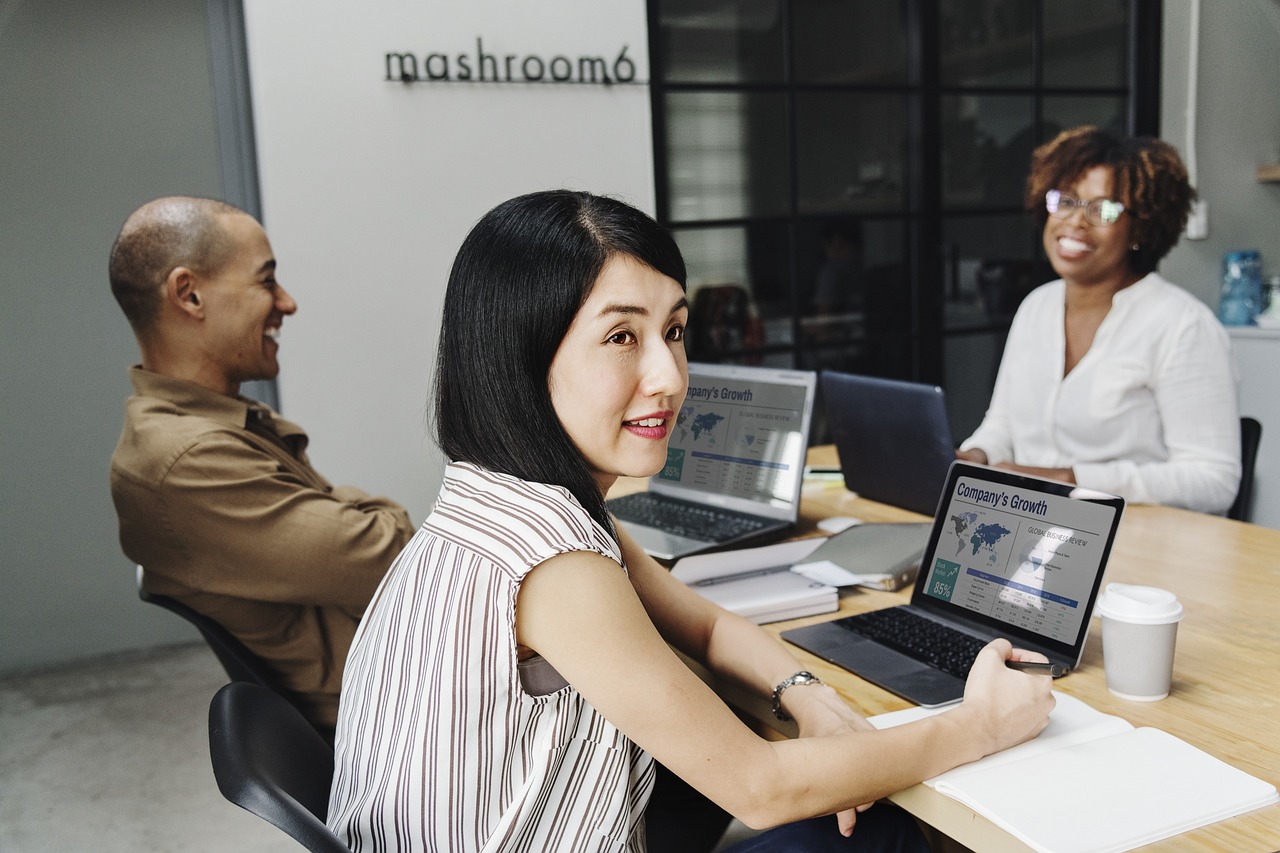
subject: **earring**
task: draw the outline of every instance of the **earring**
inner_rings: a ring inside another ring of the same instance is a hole
[[[1134,252],[1136,252],[1140,250],[1140,245],[1136,243],[1131,246],[1130,250]]]

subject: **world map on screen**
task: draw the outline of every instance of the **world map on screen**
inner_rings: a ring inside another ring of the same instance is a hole
[[[954,514],[949,518],[952,524],[951,532],[957,540],[957,547],[955,552],[957,556],[967,548],[971,548],[971,556],[984,556],[988,565],[995,565],[1002,562],[1001,542],[1012,532],[998,521],[984,521],[988,513],[977,511],[968,511]]]

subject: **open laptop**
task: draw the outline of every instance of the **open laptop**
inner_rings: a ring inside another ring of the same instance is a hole
[[[1041,652],[1052,662],[1069,669],[1079,665],[1091,616],[1124,505],[1122,498],[1056,482],[963,462],[952,462],[909,603],[784,632],[782,638],[922,706],[935,707],[962,699],[965,678],[977,650],[997,636],[1010,640],[1016,647]],[[945,633],[928,651],[911,651],[910,631],[918,636]],[[903,630],[893,625],[896,621],[913,623]]]
[[[624,528],[650,555],[668,560],[719,547],[757,543],[785,535],[796,525],[817,378],[814,372],[747,366],[689,363],[689,389],[671,434],[665,467],[649,481],[648,491],[609,500],[606,506]]]
[[[823,370],[819,380],[825,408],[847,488],[861,496],[924,514],[932,513],[950,465],[956,458],[942,388],[932,385]]]

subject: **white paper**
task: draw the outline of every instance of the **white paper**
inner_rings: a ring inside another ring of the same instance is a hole
[[[824,542],[824,537],[790,541],[760,547],[694,555],[678,560],[671,573],[706,598],[759,624],[834,611],[839,607],[838,588],[815,581],[789,570],[792,564],[803,559]]]
[[[1150,728],[1136,729],[1120,717],[1104,714],[1078,699],[1055,691],[1056,705],[1046,729],[1033,740],[929,779],[925,784],[969,806],[1034,849],[1054,853],[1118,853],[1279,801],[1275,786],[1242,772],[1169,734]],[[949,710],[914,707],[868,718],[877,729],[899,725]]]
[[[838,587],[862,584],[876,584],[887,580],[892,576],[884,573],[860,574],[854,573],[828,560],[796,564],[792,567],[792,571],[818,582]]]

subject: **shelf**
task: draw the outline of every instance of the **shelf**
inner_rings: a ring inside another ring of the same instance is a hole
[[[1280,164],[1266,164],[1257,166],[1256,178],[1259,183],[1274,182],[1280,182]]]

